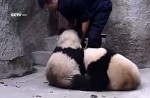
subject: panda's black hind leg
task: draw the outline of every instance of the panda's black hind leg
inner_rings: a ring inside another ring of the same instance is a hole
[[[77,90],[87,91],[88,89],[89,81],[90,80],[82,75],[78,75],[80,74],[76,75],[75,75],[72,80],[72,89]]]

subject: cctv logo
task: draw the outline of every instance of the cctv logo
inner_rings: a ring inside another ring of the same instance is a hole
[[[17,13],[11,13],[12,18],[13,17],[16,17],[27,16],[27,14]]]

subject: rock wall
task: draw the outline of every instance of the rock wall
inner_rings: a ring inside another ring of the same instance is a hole
[[[141,68],[150,67],[150,5],[150,0],[112,0],[113,2],[113,10],[105,30],[104,29],[104,33],[108,33],[107,34],[106,42],[104,46],[108,48],[110,48],[124,55],[130,59],[137,64],[139,68]]]
[[[0,0],[0,47],[0,78],[4,78],[9,77],[13,75],[17,75],[20,76],[27,72],[28,72],[32,71],[33,67],[32,66],[32,61],[30,57],[31,52],[36,50],[40,50],[42,45],[43,39],[43,38],[48,36],[52,33],[49,32],[54,32],[55,28],[50,30],[50,22],[53,20],[48,20],[51,18],[49,17],[54,17],[53,15],[53,11],[50,15],[49,11],[41,11],[37,4],[37,0]],[[20,13],[23,15],[21,16],[13,16],[14,13]],[[53,21],[53,25],[55,24]]]
[[[27,17],[24,17],[19,20],[19,30],[21,39],[22,39],[26,54],[30,57],[31,52],[33,51],[37,51],[42,49],[43,39],[44,38],[49,36],[53,34],[55,33],[53,32],[56,32],[55,20],[54,13],[53,11],[49,11],[41,10],[38,5],[36,1],[38,0],[32,0],[29,2],[33,1],[30,7],[26,7],[30,9],[29,10],[29,12],[26,11]],[[27,3],[26,5],[28,5]]]

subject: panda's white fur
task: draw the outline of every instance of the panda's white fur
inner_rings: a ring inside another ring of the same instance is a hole
[[[88,48],[84,50],[84,62],[86,70],[88,66],[91,62],[92,62],[96,61],[101,58],[101,57],[107,53],[106,49],[102,48]]]
[[[108,69],[106,70],[107,71],[108,79],[109,79],[109,84],[107,85],[107,89],[109,89],[109,90],[133,90],[133,89],[136,89],[140,85],[141,82],[140,74],[137,66],[131,61],[125,57],[119,54],[114,54],[114,55],[112,55],[112,57],[110,59],[109,63],[108,63]],[[105,48],[88,48],[84,50],[84,63],[85,63],[85,68],[86,68],[86,70],[88,70],[89,64],[91,64],[92,62],[97,62],[98,59],[101,59],[101,58],[106,55],[107,52],[108,52],[108,50],[106,50]],[[101,66],[101,65],[98,65],[98,66]],[[87,74],[88,74],[88,71],[87,71]],[[99,70],[98,68],[97,70]],[[90,75],[89,75],[90,78]],[[90,72],[89,72],[91,74]],[[92,65],[93,66],[93,65]],[[98,77],[97,78],[98,78]]]
[[[64,88],[68,88],[72,89],[72,80],[75,75],[81,75],[79,67],[79,64],[74,60],[76,59],[72,58],[66,54],[62,52],[64,51],[62,50],[60,51],[54,52],[51,56],[48,62],[47,61],[46,72],[46,77],[50,85],[52,85],[58,87]],[[78,36],[76,31],[74,30],[65,30],[60,36],[57,43],[57,47],[61,47],[63,49],[71,48],[72,49],[81,49],[80,38]],[[76,51],[74,51],[72,52],[76,53]],[[80,58],[80,55],[79,56]]]
[[[80,38],[78,36],[77,32],[74,30],[73,30],[69,29],[71,30],[66,30],[61,34],[57,43],[57,46],[64,48],[66,48],[70,47],[74,49],[81,48],[81,43],[80,45],[81,41]]]
[[[46,71],[46,75],[48,82],[49,80],[50,85],[51,85],[63,88],[71,88],[71,80],[74,75],[79,74],[80,74],[80,71],[78,66],[79,66],[75,61],[75,60],[70,58],[70,57],[65,54],[62,53],[62,52],[58,52],[53,54],[52,55],[47,64]]]

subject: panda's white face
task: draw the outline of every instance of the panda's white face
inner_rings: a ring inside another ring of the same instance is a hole
[[[67,48],[70,47],[74,49],[81,48],[80,40],[78,36],[76,31],[74,30],[65,30],[60,36],[57,43],[57,46],[59,46],[63,48]]]
[[[91,62],[94,62],[101,58],[103,56],[107,53],[107,50],[103,48],[88,48],[84,50],[84,60],[86,70],[88,66]]]

